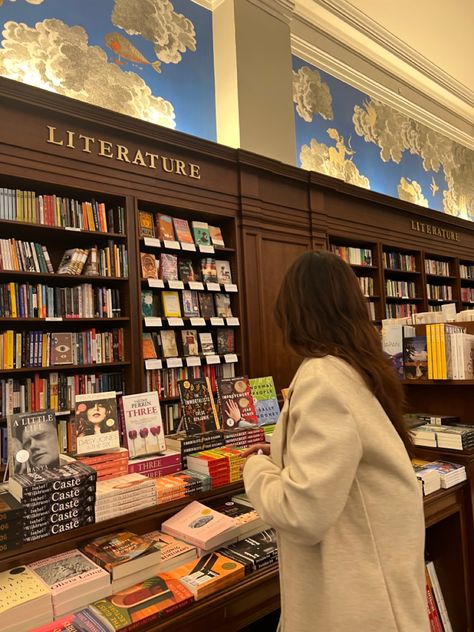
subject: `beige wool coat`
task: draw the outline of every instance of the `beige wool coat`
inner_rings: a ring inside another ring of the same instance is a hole
[[[262,455],[249,457],[244,469],[244,480],[247,493],[262,519],[277,529],[278,535],[282,611],[280,623],[282,632],[429,632],[424,575],[424,522],[422,498],[410,461],[403,444],[379,402],[369,391],[359,374],[343,360],[328,356],[304,360],[294,378],[272,439],[271,458]]]

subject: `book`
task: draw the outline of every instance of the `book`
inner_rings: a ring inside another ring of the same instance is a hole
[[[175,240],[175,236],[173,228],[173,222],[172,218],[168,215],[159,212],[156,216],[156,233],[158,237],[162,240],[173,241]]]
[[[123,413],[124,427],[124,435],[131,458],[154,454],[165,450],[164,432],[161,414],[160,404],[158,394],[156,391],[142,393],[122,396],[121,400]]]
[[[173,224],[176,237],[179,242],[193,244],[194,242],[190,229],[188,221],[184,219],[173,217]]]
[[[216,265],[216,260],[213,258],[201,258],[201,277],[203,282],[210,282],[217,283],[218,279]]]
[[[193,265],[192,260],[184,258],[178,258],[178,267],[179,279],[186,283],[192,282],[197,280]]]
[[[239,377],[223,378],[217,378],[217,384],[218,402],[222,427],[232,429],[245,426],[258,424],[254,401],[248,377],[244,376]]]
[[[214,302],[212,294],[208,292],[199,292],[198,295],[199,304],[201,316],[204,318],[209,318],[215,316]]]
[[[209,231],[209,227],[207,222],[196,221],[192,221],[192,228],[194,239],[195,244],[199,246],[200,245],[206,246],[211,245],[211,240]]]
[[[200,315],[198,296],[198,292],[191,290],[183,290],[182,293],[183,316],[187,318],[199,317]]]
[[[161,280],[167,281],[178,280],[178,260],[177,256],[172,254],[162,253],[160,256],[160,262],[159,266],[160,272],[159,276]]]
[[[224,241],[220,227],[214,226],[209,225],[208,227],[212,243],[214,246],[223,248],[225,245]]]
[[[181,310],[179,297],[179,293],[176,291],[162,291],[161,294],[162,299],[163,315],[167,318],[181,318]]]
[[[214,345],[211,332],[199,332],[199,337],[202,353],[204,355],[210,355],[215,353]]]
[[[406,379],[415,380],[424,380],[428,379],[428,364],[427,341],[426,336],[412,336],[403,338],[403,365],[405,377]]]
[[[88,250],[84,250],[79,248],[75,248],[66,250],[60,262],[56,274],[80,275],[84,267],[89,253]]]
[[[214,295],[215,300],[216,314],[219,317],[227,318],[228,317],[232,317],[232,313],[230,297],[229,293],[219,293],[219,292]]]
[[[139,237],[155,237],[154,222],[153,214],[151,212],[143,211],[138,211],[138,223]]]
[[[176,341],[175,330],[162,330],[160,333],[161,345],[162,349],[163,357],[167,358],[174,357],[178,357],[178,351]]]
[[[140,253],[141,268],[142,272],[142,277],[146,279],[158,279],[157,262],[154,254],[148,253]]]
[[[276,423],[280,414],[280,410],[272,376],[257,378],[250,378],[249,383],[251,388],[257,415],[259,425]]]
[[[225,547],[218,550],[220,553],[245,565],[247,574],[254,571],[274,563],[278,561],[278,553],[276,537],[276,531],[273,529],[266,529],[251,536],[230,544]]]
[[[230,265],[230,262],[226,260],[216,260],[216,264],[217,278],[218,282],[222,284],[232,284],[232,277]]]
[[[157,357],[156,351],[151,333],[146,333],[146,332],[142,334],[142,348],[143,356],[144,360],[151,359],[156,359]]]
[[[234,330],[231,328],[223,328],[219,327],[216,332],[217,340],[217,353],[221,355],[227,354],[231,354],[235,352],[235,345]]]
[[[76,395],[75,412],[76,454],[83,455],[114,451],[120,449],[120,443],[117,419],[116,391],[106,391],[108,392],[82,394]]]
[[[58,618],[54,622],[45,624],[40,627],[36,628],[31,632],[111,632],[111,629],[97,614],[87,607],[65,616]]]
[[[198,343],[197,330],[183,329],[181,332],[183,352],[183,356],[197,356],[199,353],[198,347]]]
[[[403,360],[403,336],[415,336],[415,328],[412,326],[397,324],[385,324],[384,322],[382,329],[382,346],[383,350],[389,357],[399,377],[402,379],[404,378]]]
[[[22,629],[27,630],[50,622],[53,618],[53,611],[50,592],[47,586],[35,573],[25,566],[20,566],[0,573],[0,617],[2,624],[2,632],[19,632],[18,624],[21,620]]]
[[[154,296],[152,290],[141,290],[141,308],[143,317],[150,317],[154,315]]]
[[[197,558],[197,552],[196,547],[174,537],[161,531],[153,531],[144,534],[142,538],[147,539],[159,545],[161,554],[160,565],[160,572],[165,572]]]
[[[436,603],[443,628],[444,632],[453,632],[453,630],[444,598],[437,574],[435,566],[432,561],[426,561],[426,569],[430,582],[434,599]]]
[[[57,468],[60,464],[57,434],[56,416],[54,410],[47,410],[34,413],[20,413],[7,416],[8,444],[8,456],[9,470],[11,474],[27,474],[45,469]]]
[[[185,430],[187,435],[198,434],[218,429],[218,422],[212,400],[212,393],[205,378],[190,379],[178,381],[179,394],[182,407],[182,416]],[[196,451],[200,447],[196,446]]]
[[[231,499],[227,499],[224,503],[214,506],[213,509],[234,519],[235,524],[239,526],[238,540],[243,539],[270,527],[264,523],[254,508],[244,504],[241,504]]]
[[[73,364],[73,334],[70,332],[53,332],[51,339],[51,366]]]
[[[118,532],[98,537],[81,547],[81,551],[96,564],[109,573],[113,581],[122,578],[145,568],[159,564],[161,559],[160,546],[156,542],[129,531]]]

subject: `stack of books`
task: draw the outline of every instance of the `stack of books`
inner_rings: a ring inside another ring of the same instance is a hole
[[[97,480],[105,480],[118,477],[128,473],[128,450],[124,448],[120,448],[119,450],[105,454],[93,456],[78,456],[77,459],[78,460],[92,468],[97,472]]]
[[[224,429],[220,431],[223,434],[226,445],[230,445],[238,447],[246,448],[256,443],[263,442],[264,440],[264,428],[259,426],[248,428],[237,428],[234,430]]]
[[[23,507],[8,491],[4,485],[0,489],[0,539],[2,551],[8,551],[20,547],[23,542]]]
[[[140,473],[145,475],[150,478],[157,478],[180,471],[182,468],[182,462],[181,453],[173,450],[168,449],[163,454],[130,460],[128,464],[128,473]]]
[[[194,475],[193,477],[193,472],[180,472],[168,475],[155,480],[157,504],[161,504],[173,501],[193,494],[202,491],[202,480]]]
[[[425,465],[416,460],[412,460],[412,462],[415,472],[417,478],[420,483],[420,486],[424,496],[428,495],[440,489],[441,487],[441,481],[439,472],[435,469]]]
[[[276,537],[276,533],[274,529],[267,529],[239,541],[231,544],[218,550],[218,552],[234,560],[239,562],[245,566],[245,575],[278,561],[278,551]]]
[[[217,506],[213,507],[214,510],[232,518],[239,529],[238,538],[239,540],[244,539],[252,535],[270,527],[261,518],[253,507],[239,503],[230,499],[225,502]]]
[[[156,544],[160,547],[161,558],[159,568],[161,572],[165,572],[182,565],[197,558],[197,552],[196,547],[161,531],[152,531],[143,535],[143,539],[148,539]]]
[[[79,550],[75,549],[33,563],[28,566],[44,583],[51,593],[54,617],[58,618],[70,612],[83,608],[93,601],[111,595],[110,575],[85,556]]]
[[[437,447],[458,450],[469,450],[474,448],[474,426],[460,424],[444,425],[440,425],[424,424],[411,430],[414,444],[430,447]]]
[[[187,456],[189,470],[201,472],[210,476],[213,489],[218,487],[223,486],[235,481],[241,480],[243,468],[245,460],[242,456],[243,448],[236,448],[228,445],[222,447],[203,451]]]
[[[197,452],[223,446],[225,443],[224,435],[220,432],[216,430],[189,436],[184,432],[177,433],[166,436],[166,444],[167,448],[177,451],[181,454],[182,464],[184,470],[187,466],[187,456]]]
[[[154,575],[160,571],[161,555],[160,544],[149,538],[129,532],[123,531],[96,538],[81,548],[84,554],[103,569],[111,585],[111,595],[123,590]],[[107,595],[103,595],[89,600],[88,604]]]
[[[37,626],[53,621],[53,609],[50,591],[41,579],[26,567],[17,567],[0,573],[0,616],[2,632],[19,632],[19,630],[30,630]]]
[[[156,493],[154,480],[147,477],[141,474],[129,474],[112,479],[97,482],[95,514],[96,522],[105,520],[155,505],[156,503]]]
[[[446,489],[466,480],[466,471],[465,466],[456,463],[440,461],[435,461],[431,462],[419,459],[413,459],[412,462],[416,465],[424,468],[427,470],[432,469],[438,472],[440,477],[441,488]]]
[[[46,469],[28,474],[15,474],[8,479],[8,488],[10,492],[23,506],[23,543],[31,542],[41,538],[59,534],[94,522],[94,513],[96,486],[96,472],[89,467],[79,462],[73,462],[56,468]]]

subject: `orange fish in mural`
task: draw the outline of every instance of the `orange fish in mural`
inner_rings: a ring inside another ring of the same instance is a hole
[[[136,47],[132,43],[119,33],[108,33],[104,38],[107,47],[117,55],[118,59],[114,60],[114,63],[121,65],[125,63],[122,59],[126,60],[131,63],[140,65],[144,64],[149,65],[158,73],[160,73],[161,61],[149,62]]]

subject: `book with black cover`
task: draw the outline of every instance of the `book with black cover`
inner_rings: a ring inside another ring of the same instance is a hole
[[[213,394],[210,393],[208,384],[205,378],[198,378],[178,381],[179,392],[183,413],[183,419],[185,430],[188,435],[214,430],[218,429],[218,422],[215,413],[215,408],[211,399]]]

